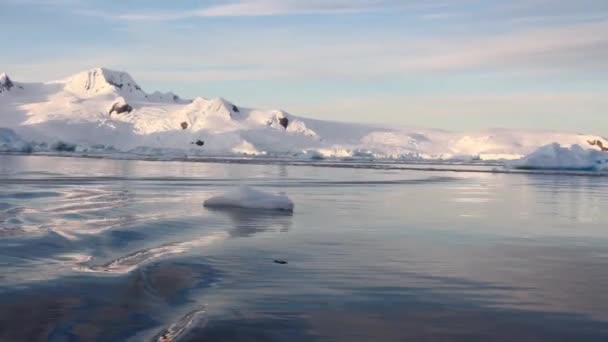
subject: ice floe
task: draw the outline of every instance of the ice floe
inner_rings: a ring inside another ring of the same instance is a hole
[[[226,192],[222,194],[214,196],[206,200],[203,205],[209,208],[238,208],[249,209],[272,210],[276,210],[292,212],[294,208],[294,203],[285,194],[279,194],[258,190],[248,186],[242,185],[237,188]]]

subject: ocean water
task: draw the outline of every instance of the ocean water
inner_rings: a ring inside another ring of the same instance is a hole
[[[394,166],[334,167],[307,165],[131,161],[33,156],[0,156],[0,341],[489,341],[608,341],[608,178],[588,175],[511,174],[457,170],[398,170]],[[204,199],[244,183],[266,191],[284,192],[296,203],[293,214],[239,210],[210,210],[202,206]]]

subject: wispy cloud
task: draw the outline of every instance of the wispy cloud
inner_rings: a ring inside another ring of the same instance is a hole
[[[180,55],[160,51],[148,61],[158,59],[158,63],[169,63],[196,69],[197,65],[206,67],[203,75],[213,78],[224,74],[227,79],[245,77],[272,79],[278,78],[307,79],[368,79],[470,71],[521,73],[531,75],[581,73],[595,74],[608,72],[608,21],[538,29],[528,29],[498,34],[450,35],[425,38],[391,36],[362,38],[358,41],[336,42],[331,38],[318,37],[314,44],[290,43],[280,36],[269,36],[267,44],[241,43],[237,46],[222,42],[214,43],[214,54],[205,53],[205,48],[178,42],[171,51],[181,51]],[[193,78],[196,73],[178,73],[186,78]],[[208,69],[215,69],[209,74]]]
[[[138,74],[145,79],[196,82],[291,79],[296,80],[367,80],[400,77],[415,77],[466,72],[518,74],[530,77],[573,74],[608,75],[608,20],[557,27],[525,29],[497,34],[440,35],[426,38],[391,35],[363,37],[356,41],[339,41],[339,37],[319,36],[305,43],[289,40],[289,33],[267,33],[263,41],[254,39],[258,32],[250,36],[239,34],[240,40],[225,32],[222,36],[209,35],[211,40],[200,42],[188,35],[181,36],[170,32],[165,36],[154,36],[164,44],[133,44],[128,50],[106,46],[95,49],[86,46],[71,52],[72,61],[59,60],[56,67],[49,67],[53,62],[46,57],[43,68],[47,72],[68,74],[89,63],[104,64],[111,67],[121,67]],[[28,72],[28,66],[15,63],[12,68],[39,77],[38,71]],[[76,64],[72,60],[82,61]]]
[[[57,79],[91,67],[102,66],[130,72],[146,90],[175,90],[186,96],[208,95],[209,91],[237,100],[241,97],[256,106],[266,103],[301,113],[363,121],[381,111],[393,122],[415,118],[420,125],[436,126],[432,123],[453,120],[448,126],[496,123],[505,126],[515,126],[522,122],[541,127],[557,115],[564,126],[583,127],[583,117],[592,129],[608,106],[603,94],[608,86],[608,0],[561,1],[557,0],[260,0],[194,0],[172,3],[159,1],[83,0],[0,0],[0,13],[7,13],[0,21],[2,32],[19,32],[19,40],[9,34],[0,37],[0,45],[4,46],[0,66],[18,81],[35,81]],[[288,17],[270,20],[269,16]],[[249,17],[240,20],[227,17]]]
[[[4,4],[9,5],[32,6],[30,5],[41,6],[69,6],[78,5],[82,4],[82,0],[0,0],[0,5]]]
[[[579,18],[583,20],[590,17],[601,18],[608,14],[608,2],[601,0],[579,0],[575,2],[538,0],[489,1],[486,3],[467,0],[228,0],[218,4],[206,6],[200,6],[178,10],[164,9],[131,12],[127,11],[110,11],[85,5],[81,0],[23,0],[23,3],[58,4],[81,4],[76,8],[71,8],[77,13],[114,20],[133,21],[172,21],[195,18],[224,17],[251,17],[301,15],[320,15],[343,14],[380,11],[393,12],[397,10],[418,14],[421,18],[438,20],[454,18],[482,20],[500,20],[533,21],[564,20],[570,18]],[[0,0],[15,3],[21,0]]]
[[[113,14],[101,11],[87,10],[86,14],[121,20],[158,21],[168,21],[200,17],[230,17],[253,16],[300,15],[307,14],[329,14],[352,13],[371,11],[379,11],[410,7],[424,7],[435,6],[445,3],[445,0],[436,0],[426,3],[416,0],[335,0],[331,1],[319,0],[240,0],[207,7],[200,7],[177,11],[166,10],[161,11]]]

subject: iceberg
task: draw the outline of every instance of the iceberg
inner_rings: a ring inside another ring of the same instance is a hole
[[[243,185],[235,189],[231,190],[219,195],[214,196],[204,201],[203,206],[210,208],[232,208],[251,209],[272,210],[276,210],[289,212],[293,212],[294,204],[286,195],[267,192],[255,189],[248,186]]]
[[[608,153],[596,150],[586,149],[578,145],[573,145],[570,147],[563,147],[557,143],[553,143],[539,148],[530,154],[518,160],[511,162],[508,165],[516,169],[533,170],[554,170],[577,171],[608,171]]]

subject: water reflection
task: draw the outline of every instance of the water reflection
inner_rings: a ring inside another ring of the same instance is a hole
[[[221,231],[199,237],[186,241],[168,243],[153,247],[142,249],[117,258],[103,264],[97,265],[79,265],[76,270],[87,272],[97,272],[115,274],[122,274],[130,272],[147,263],[162,257],[190,252],[192,249],[211,245],[222,241],[230,237],[250,237],[257,233],[272,231],[287,232],[291,225],[292,213],[273,212],[242,209],[212,209],[212,211],[221,213],[228,216],[233,224],[228,228],[227,232]]]
[[[141,331],[156,331],[168,314],[173,314],[173,307],[180,307],[188,303],[184,294],[196,287],[207,287],[219,277],[219,272],[203,264],[161,262],[146,267],[121,278],[92,279],[88,278],[68,277],[61,282],[45,284],[40,283],[27,288],[17,288],[8,296],[3,296],[0,308],[0,341],[121,341],[126,340]],[[173,330],[176,337],[188,331],[187,324],[201,324],[205,317],[200,313],[193,313],[177,321]],[[150,340],[151,335],[146,338],[136,338],[135,341]]]
[[[207,314],[204,306],[201,306],[187,313],[158,334],[152,339],[159,342],[168,342],[175,341],[187,335],[193,328],[202,329],[204,328],[207,322]]]
[[[14,231],[0,236],[0,341],[119,340],[272,340],[501,340],[606,340],[608,336],[608,234],[607,227],[608,179],[546,175],[446,174],[409,171],[330,169],[287,166],[127,162],[50,158],[1,164],[7,176],[0,181],[0,231]],[[211,194],[243,181],[254,186],[288,187],[298,207],[297,213],[204,209],[201,204]],[[274,255],[290,261],[286,266],[272,263]],[[85,177],[70,178],[71,173]]]
[[[128,273],[141,266],[149,262],[167,255],[172,255],[185,253],[194,248],[208,246],[216,242],[224,240],[228,235],[222,232],[206,236],[188,241],[171,243],[136,251],[124,256],[115,259],[101,265],[91,265],[93,266],[80,265],[76,270],[87,272],[96,272],[120,274]]]
[[[207,210],[227,216],[233,224],[229,229],[228,232],[231,237],[250,237],[257,233],[274,231],[277,232],[288,232],[292,224],[293,212],[262,210],[257,210],[237,208],[207,208]]]

